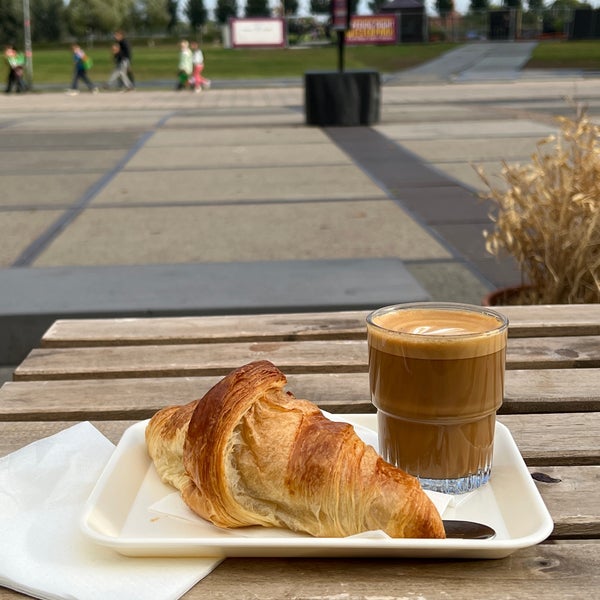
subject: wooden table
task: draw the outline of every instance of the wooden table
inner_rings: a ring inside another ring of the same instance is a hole
[[[506,559],[486,561],[303,559],[228,559],[186,595],[188,599],[227,598],[447,598],[600,598],[600,305],[513,307],[502,309],[510,320],[505,399],[499,420],[509,427],[553,517],[555,528],[548,542],[516,552]],[[0,388],[0,456],[82,420],[89,420],[115,444],[129,426],[167,404],[183,403],[200,396],[230,369],[263,357],[272,361],[289,376],[289,389],[299,396],[309,398],[331,412],[352,413],[373,412],[368,393],[366,334],[363,312],[139,319],[65,320],[56,322],[14,373],[14,380]],[[21,597],[11,591],[0,589],[0,599]]]

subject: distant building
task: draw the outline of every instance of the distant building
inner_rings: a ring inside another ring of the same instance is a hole
[[[399,42],[424,42],[427,38],[427,18],[425,5],[423,0],[390,0],[381,7],[379,13],[382,14],[393,14],[397,16],[398,22],[397,28],[399,33]]]

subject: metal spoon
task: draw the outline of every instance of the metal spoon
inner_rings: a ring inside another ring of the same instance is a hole
[[[445,520],[443,521],[447,539],[448,538],[457,539],[491,539],[495,537],[496,533],[494,529],[484,524],[469,521],[453,520]]]

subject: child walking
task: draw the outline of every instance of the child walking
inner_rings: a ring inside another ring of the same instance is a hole
[[[78,44],[73,44],[72,48],[73,52],[74,72],[71,88],[65,92],[69,95],[75,95],[79,94],[78,85],[80,79],[85,83],[90,91],[94,93],[98,93],[98,89],[88,77],[87,72],[90,66],[89,60],[85,53]]]
[[[192,85],[195,92],[197,93],[201,91],[201,89],[206,89],[210,88],[210,81],[202,76],[202,72],[204,68],[204,58],[202,50],[199,47],[197,42],[191,42],[190,46],[192,53],[193,73],[190,82]]]
[[[24,58],[16,49],[13,45],[6,45],[4,55],[5,61],[8,67],[8,78],[5,93],[11,93],[13,86],[18,94],[26,91],[26,86],[23,79],[24,71]]]
[[[193,72],[193,68],[192,53],[190,49],[189,43],[186,39],[180,42],[180,49],[178,65],[178,75],[176,87],[176,90],[180,90],[186,88],[188,85]]]

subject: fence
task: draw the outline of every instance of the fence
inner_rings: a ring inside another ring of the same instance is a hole
[[[512,8],[500,8],[484,11],[471,12],[465,15],[454,13],[445,17],[430,17],[428,21],[429,26],[428,35],[429,40],[459,41],[482,39],[493,40],[543,39],[547,38],[568,39],[586,39],[600,37],[600,11],[591,9],[587,10],[563,8],[548,8],[535,11],[524,11]]]

